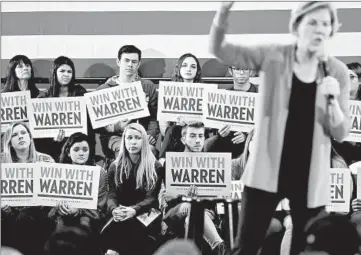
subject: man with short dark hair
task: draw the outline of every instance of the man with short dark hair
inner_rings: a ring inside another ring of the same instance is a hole
[[[232,159],[238,158],[243,152],[245,144],[246,137],[246,133],[240,132],[231,132],[231,126],[226,124],[222,128],[217,131],[216,135],[208,139],[205,144],[205,150],[212,152],[232,152]],[[250,75],[252,70],[246,69],[242,69],[233,67],[229,67],[228,72],[232,75],[233,79],[233,86],[227,90],[258,93],[258,87],[250,82]]]
[[[203,123],[199,122],[191,122],[182,127],[182,136],[181,140],[185,147],[184,152],[202,152],[205,140],[205,128]],[[190,209],[190,204],[182,202],[182,197],[180,196],[176,198],[166,198],[168,205],[165,209],[164,222],[169,226],[175,226],[184,225],[183,222],[187,225],[186,219],[189,213]],[[226,254],[226,248],[225,244],[223,240],[219,235],[213,221],[215,217],[215,212],[206,208],[204,216],[204,229],[203,234],[204,238],[210,246],[214,253],[218,255],[222,255]],[[197,196],[197,188],[195,185],[191,185],[188,191],[188,196]]]
[[[181,140],[184,145],[185,145],[185,149],[184,152],[199,152],[203,151],[203,148],[205,140],[205,128],[203,123],[201,122],[192,122],[182,127],[182,131],[181,132],[182,136]]]
[[[228,70],[231,75],[232,75],[233,79],[233,86],[230,90],[258,93],[258,87],[250,82],[250,75],[252,71],[253,70],[246,69],[242,69],[234,67],[229,67]]]
[[[153,146],[155,143],[157,135],[159,132],[159,128],[157,120],[157,89],[155,84],[148,80],[141,80],[138,74],[138,70],[140,66],[142,53],[140,49],[133,45],[124,45],[119,49],[116,63],[119,69],[119,74],[110,78],[103,84],[98,87],[97,90],[109,88],[120,85],[122,83],[128,83],[141,81],[142,87],[146,95],[150,116],[136,120],[146,129],[149,139],[149,143]],[[130,123],[130,120],[124,120],[107,126],[103,128],[98,129],[103,152],[107,158],[111,157],[112,158],[119,148],[112,145],[118,145],[125,127],[126,125]]]

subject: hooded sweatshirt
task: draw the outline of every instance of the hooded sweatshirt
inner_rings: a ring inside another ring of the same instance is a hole
[[[147,99],[150,116],[138,119],[131,121],[134,122],[139,121],[139,124],[141,124],[149,135],[153,136],[154,139],[156,139],[159,132],[159,126],[157,120],[157,106],[158,100],[157,87],[154,83],[149,80],[141,80],[138,75],[134,81],[141,81],[142,87]],[[100,134],[100,139],[104,155],[109,155],[111,148],[109,145],[109,141],[112,136],[117,136],[122,137],[122,131],[116,123],[113,132],[109,131],[109,129],[103,128],[97,129]],[[105,89],[120,85],[118,80],[119,76],[114,76],[109,78],[106,82],[98,87],[97,90]]]

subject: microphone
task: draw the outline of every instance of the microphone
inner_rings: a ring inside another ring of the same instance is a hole
[[[323,71],[325,77],[329,75],[328,69],[327,66],[326,61],[322,60],[324,61],[321,62]],[[328,102],[329,102],[334,99],[334,95],[329,95],[327,96]]]

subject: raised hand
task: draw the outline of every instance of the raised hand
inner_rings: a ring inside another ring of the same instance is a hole
[[[230,10],[234,4],[234,1],[229,1],[231,2],[222,2],[221,7],[222,9],[226,10]]]

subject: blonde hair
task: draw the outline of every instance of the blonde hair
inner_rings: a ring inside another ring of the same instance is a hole
[[[146,190],[151,190],[155,185],[157,178],[157,174],[155,168],[155,164],[156,160],[154,155],[151,150],[148,140],[146,131],[145,131],[144,127],[136,123],[132,123],[127,125],[123,133],[119,153],[117,157],[114,162],[115,166],[116,164],[115,182],[117,186],[123,182],[124,174],[128,180],[132,167],[132,163],[128,152],[125,146],[125,138],[126,132],[130,129],[136,130],[141,133],[142,141],[142,145],[140,153],[140,161],[138,167],[136,171],[136,188],[139,189],[143,188]]]
[[[11,142],[12,137],[13,133],[13,130],[16,126],[21,125],[26,129],[30,137],[29,154],[28,158],[28,162],[32,162],[33,163],[37,161],[37,153],[32,135],[28,126],[23,122],[13,122],[4,133],[3,142],[3,148],[2,163],[16,163],[18,160],[17,154],[14,148],[12,147]]]

